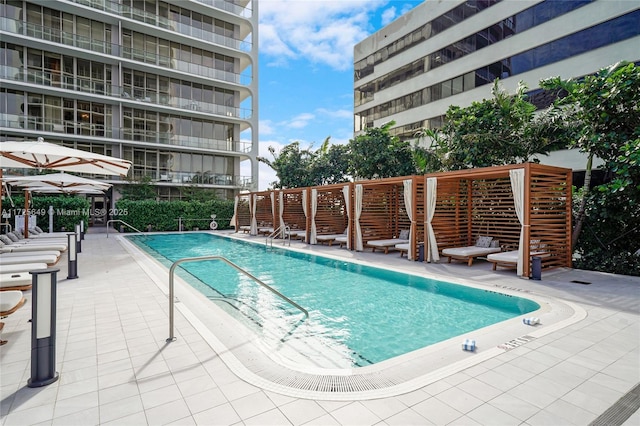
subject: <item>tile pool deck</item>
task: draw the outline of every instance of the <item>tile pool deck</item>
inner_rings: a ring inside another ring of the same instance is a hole
[[[57,370],[60,380],[39,389],[25,386],[30,376],[31,294],[26,292],[28,304],[5,319],[2,337],[10,342],[0,348],[0,425],[88,425],[97,424],[142,425],[178,424],[193,425],[411,425],[540,425],[591,424],[640,382],[640,278],[564,269],[543,274],[542,281],[516,279],[514,271],[491,271],[490,264],[480,261],[468,268],[464,263],[424,265],[398,258],[398,253],[354,253],[340,248],[292,243],[292,247],[450,280],[469,280],[488,289],[501,288],[532,293],[580,307],[586,315],[574,323],[459,370],[452,369],[424,386],[393,396],[369,399],[340,400],[294,397],[243,380],[225,362],[228,357],[211,349],[211,337],[185,315],[186,311],[176,310],[176,341],[168,344],[167,274],[158,276],[157,270],[143,266],[122,244],[116,234],[104,235],[92,228],[83,243],[78,263],[78,279],[68,281],[66,254],[58,264]],[[636,410],[624,425],[640,425],[640,412]],[[591,282],[587,286],[572,281]]]

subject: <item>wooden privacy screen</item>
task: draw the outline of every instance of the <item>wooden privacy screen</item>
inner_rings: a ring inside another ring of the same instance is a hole
[[[439,249],[474,245],[479,236],[491,236],[505,250],[517,250],[522,228],[525,241],[523,252],[525,256],[524,275],[530,276],[530,251],[544,251],[543,268],[571,267],[571,169],[525,163],[521,164],[436,173],[420,176],[410,176],[306,188],[309,196],[307,201],[310,213],[311,190],[317,190],[316,226],[318,235],[342,233],[349,224],[348,216],[354,217],[354,188],[362,184],[363,196],[360,223],[364,242],[398,237],[401,230],[410,229],[411,225],[404,196],[404,180],[411,180],[412,213],[415,231],[413,235],[412,259],[418,259],[418,243],[427,243],[425,226],[427,206],[427,178],[436,178],[437,182],[435,211],[432,224]],[[309,229],[311,223],[305,217],[302,206],[302,188],[283,190],[284,222],[293,228]],[[259,226],[279,226],[278,196],[274,215],[272,211],[270,192],[254,193],[258,197],[257,218]],[[510,170],[524,169],[523,229],[516,213],[510,175]],[[240,225],[248,224],[248,203],[241,197],[238,210]],[[345,185],[350,185],[349,215],[342,190]]]
[[[411,192],[413,221],[415,225],[413,240],[413,245],[410,249],[413,254],[412,259],[418,259],[418,243],[424,242],[424,209],[425,185],[423,177],[411,176],[392,178],[359,182],[355,183],[363,186],[362,212],[360,218],[364,245],[368,241],[385,239],[398,238],[401,230],[411,230],[411,225],[404,194],[405,180],[412,180]]]
[[[342,234],[348,226],[348,218],[343,191],[344,185],[332,185],[328,186],[321,186],[312,188],[317,190],[317,207],[315,219],[317,232],[317,235],[338,234]],[[310,188],[309,194],[312,193]]]
[[[257,197],[256,206],[256,219],[258,227],[273,227],[274,221],[274,215],[273,215],[270,191],[263,192],[253,193]]]
[[[516,213],[509,171],[516,169],[525,169],[524,196],[525,252],[524,275],[530,276],[530,251],[545,251],[542,261],[543,268],[566,266],[571,268],[571,170],[529,163],[524,164],[430,174],[424,178],[435,177],[437,181],[436,209],[432,222],[439,250],[474,245],[479,236],[491,236],[505,251],[518,250],[521,225]]]
[[[235,231],[239,231],[241,226],[250,226],[251,222],[250,201],[250,194],[244,194],[239,196],[239,198],[236,216],[238,227]]]
[[[284,224],[290,227],[291,230],[306,230],[306,217],[304,213],[302,202],[303,202],[303,197],[302,195],[303,189],[289,189],[280,191],[283,195],[283,202],[284,206],[283,215]],[[276,214],[279,214],[278,209]]]

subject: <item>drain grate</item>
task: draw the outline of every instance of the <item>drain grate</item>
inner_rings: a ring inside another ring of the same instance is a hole
[[[621,425],[634,413],[640,408],[640,384],[637,384],[634,388],[622,397],[602,414],[588,425],[591,426],[617,426]]]
[[[580,284],[587,285],[591,284],[591,282],[584,281],[578,280],[573,280],[569,282],[574,283]]]

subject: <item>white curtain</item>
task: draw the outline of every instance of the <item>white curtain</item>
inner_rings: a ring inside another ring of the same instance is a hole
[[[432,221],[435,213],[437,193],[437,178],[427,178],[427,192],[426,221],[427,237],[428,241],[427,254],[427,262],[434,262],[439,261],[439,252],[436,237],[432,225]]]
[[[276,192],[272,191],[270,193],[271,204],[272,222],[275,222],[275,193]],[[275,231],[275,223],[273,223],[273,227]]]
[[[524,258],[524,183],[525,171],[523,167],[519,169],[514,169],[509,171],[516,214],[521,225],[520,237],[519,242],[518,251],[517,272],[518,276],[523,276]]]
[[[317,232],[315,218],[317,211],[317,189],[312,189],[311,192],[311,231],[309,239],[310,239],[310,244],[317,244]]]
[[[286,223],[285,225],[283,216],[284,212],[284,195],[282,191],[279,191],[278,197],[279,205],[279,225],[281,229],[281,238],[285,238],[285,229]]]
[[[407,252],[407,256],[409,260],[414,260],[414,253],[415,239],[414,241],[415,224],[413,216],[413,196],[412,187],[413,179],[407,179],[403,181],[404,189],[404,197],[405,209],[407,213],[408,217],[410,221],[409,244],[409,249]]]
[[[258,231],[256,214],[257,208],[257,198],[256,194],[251,194],[251,216],[250,235],[254,235],[253,236],[257,235]]]
[[[308,224],[308,219],[309,219],[307,203],[308,197],[308,190],[306,189],[302,191],[302,204],[303,210],[305,217],[305,223]],[[308,236],[309,233],[309,227],[305,225],[305,231]],[[305,242],[309,242],[306,236],[305,237]]]
[[[349,185],[345,185],[342,190],[344,197],[346,210],[348,219],[347,232],[347,249],[351,249],[351,222],[350,199],[350,192]]]
[[[230,221],[230,225],[234,227],[235,228],[235,232],[238,232],[237,219],[237,213],[239,201],[239,195],[236,195],[234,201],[234,210],[233,215]]]
[[[363,198],[363,185],[359,184],[355,186],[355,198],[354,202],[355,212],[355,229],[356,233],[355,237],[356,251],[363,251],[363,240],[361,227],[359,222],[362,210]]]

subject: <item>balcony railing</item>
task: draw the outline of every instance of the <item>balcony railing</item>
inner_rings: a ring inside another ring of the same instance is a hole
[[[248,75],[244,75],[182,60],[116,44],[97,40],[52,28],[46,27],[12,19],[0,17],[0,30],[5,31],[38,39],[80,48],[95,52],[146,63],[180,71],[204,77],[241,85],[247,85],[251,83],[252,77]]]
[[[182,34],[200,39],[233,49],[249,51],[251,48],[251,43],[246,41],[234,39],[234,38],[197,28],[191,25],[184,24],[158,15],[112,1],[98,0],[72,0],[76,3],[112,13],[141,22],[178,32]],[[226,2],[214,2],[217,3],[228,3]],[[200,1],[205,4],[209,4],[203,1]]]
[[[9,80],[27,82],[33,84],[106,96],[126,100],[167,106],[187,110],[246,120],[252,117],[252,109],[227,106],[204,101],[198,101],[188,98],[180,97],[154,91],[128,87],[110,85],[106,80],[96,80],[89,78],[78,77],[57,71],[25,70],[19,67],[0,66],[0,78]]]
[[[121,129],[121,137],[110,127],[102,124],[70,120],[49,119],[41,117],[23,116],[12,114],[0,114],[0,127],[48,132],[69,135],[106,138],[119,138],[123,140],[144,142],[186,147],[241,153],[248,153],[251,149],[251,143],[239,141],[229,141],[172,134],[167,132],[158,132],[145,130],[127,129]]]

